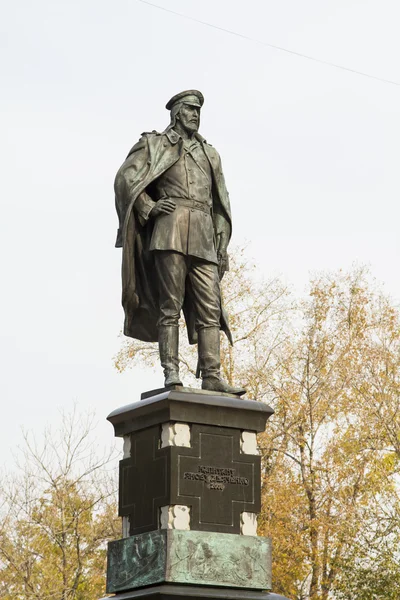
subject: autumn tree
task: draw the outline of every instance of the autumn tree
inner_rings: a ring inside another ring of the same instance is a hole
[[[64,417],[59,431],[48,429],[39,443],[29,434],[24,435],[24,447],[19,460],[17,473],[3,477],[1,495],[0,518],[0,597],[4,600],[96,600],[104,593],[106,564],[106,541],[120,537],[120,525],[116,517],[115,494],[116,490],[115,471],[116,467],[112,452],[100,456],[93,440],[94,419],[73,413]]]
[[[373,396],[373,385],[380,385],[378,372],[367,391],[364,372],[371,367],[376,353],[383,354],[379,334],[382,329],[396,331],[394,313],[386,299],[369,285],[366,275],[361,269],[350,273],[319,277],[311,283],[309,299],[301,303],[301,320],[297,334],[282,349],[273,378],[266,382],[266,396],[272,399],[276,413],[262,440],[266,468],[263,491],[264,505],[262,528],[276,540],[275,572],[280,588],[289,596],[300,599],[324,600],[331,597],[345,565],[358,558],[354,552],[356,547],[365,551],[368,531],[366,527],[373,525],[376,537],[388,541],[389,530],[379,529],[378,507],[388,506],[397,501],[395,479],[398,468],[396,461],[390,459],[389,436],[383,434],[384,419],[371,421],[370,414],[371,403],[363,401],[359,393],[360,381],[366,395]],[[289,514],[280,508],[283,497],[291,497],[296,489],[296,510]],[[293,562],[290,544],[296,538],[296,579],[285,566]],[[282,528],[286,528],[286,539],[290,542],[283,547],[280,537]],[[399,521],[391,518],[391,527],[398,531]]]
[[[255,267],[247,261],[243,252],[237,252],[233,258],[231,272],[223,279],[223,299],[229,315],[235,344],[233,348],[223,341],[222,368],[229,382],[247,387],[249,397],[269,403],[276,410],[260,440],[263,464],[263,508],[259,523],[259,533],[272,536],[274,542],[273,589],[295,600],[324,600],[337,597],[357,600],[348,575],[357,571],[361,579],[368,569],[373,580],[373,564],[389,564],[386,582],[391,581],[392,591],[398,573],[395,560],[388,562],[388,553],[400,531],[397,477],[399,469],[399,426],[400,328],[398,311],[382,293],[363,269],[318,276],[311,281],[308,297],[296,302],[278,279],[262,283]],[[120,370],[137,364],[158,365],[157,347],[128,340],[116,358],[116,365]],[[195,350],[182,344],[181,359],[188,380],[192,382],[196,365]]]

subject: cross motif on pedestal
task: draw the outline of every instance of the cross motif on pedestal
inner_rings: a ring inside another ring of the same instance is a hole
[[[131,457],[120,461],[119,510],[119,516],[130,516],[130,534],[137,533],[158,529],[159,525],[159,507],[169,504],[169,483],[167,463],[168,449],[159,449],[160,428],[156,426],[131,434]]]
[[[159,528],[159,515],[161,506],[179,505],[190,506],[190,529],[195,530],[212,531],[228,533],[240,533],[240,520],[241,512],[256,513],[260,511],[260,456],[240,454],[240,429],[195,424],[191,426],[191,447],[170,446],[160,449],[160,426],[150,427],[131,434],[131,457],[120,461],[120,493],[119,512],[120,516],[128,516],[130,523],[130,536]]]
[[[236,533],[240,533],[240,512],[252,512],[256,513],[260,511],[260,456],[240,454],[240,430],[209,426],[193,425],[191,433],[192,449],[171,448],[171,464],[176,465],[175,476],[172,468],[171,491],[171,504],[191,505],[191,529]]]

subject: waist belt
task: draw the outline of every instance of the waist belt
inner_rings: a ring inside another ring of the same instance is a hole
[[[179,206],[184,206],[192,209],[199,210],[207,214],[211,214],[211,206],[210,206],[203,202],[186,198],[178,197],[167,197],[172,200]]]

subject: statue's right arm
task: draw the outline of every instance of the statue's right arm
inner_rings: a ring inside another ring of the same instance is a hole
[[[138,216],[140,222],[143,227],[146,224],[150,217],[150,213],[156,204],[146,192],[142,192],[136,200],[134,205],[134,209]]]
[[[175,204],[170,198],[163,198],[155,202],[144,189],[138,196],[137,192],[148,172],[149,162],[148,136],[153,134],[143,134],[138,143],[131,149],[126,160],[119,170],[116,177],[114,186],[116,207],[119,219],[119,227],[117,235],[116,247],[122,247],[123,244],[122,233],[127,210],[132,200],[135,198],[135,202],[133,208],[142,227],[147,223],[149,219],[154,218],[161,214],[171,214],[175,209]]]

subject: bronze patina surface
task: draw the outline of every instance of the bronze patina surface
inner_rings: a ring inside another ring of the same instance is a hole
[[[228,267],[228,246],[232,231],[231,210],[219,154],[198,132],[204,96],[198,90],[189,90],[177,94],[165,106],[171,113],[170,125],[163,132],[146,132],[132,148],[116,176],[115,185],[116,206],[120,223],[116,244],[123,247],[122,284],[122,302],[125,313],[124,334],[143,341],[158,342],[161,362],[165,377],[165,388],[182,384],[179,373],[179,317],[183,309],[190,343],[198,343],[198,373],[202,378],[202,389],[240,395],[246,392],[243,388],[235,388],[220,378],[220,328],[232,340],[227,318],[221,303],[220,281]]]
[[[163,583],[181,583],[194,585],[221,586],[252,589],[267,590],[271,588],[271,543],[269,538],[238,535],[207,533],[196,531],[160,530],[137,535],[110,543],[108,552],[107,593],[113,593]]]

